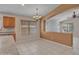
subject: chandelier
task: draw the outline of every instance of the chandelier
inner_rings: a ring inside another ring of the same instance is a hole
[[[39,11],[37,7],[35,12],[37,13],[33,16],[33,19],[38,20],[42,17],[38,14]]]

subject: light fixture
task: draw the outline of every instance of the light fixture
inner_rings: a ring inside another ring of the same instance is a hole
[[[39,11],[37,7],[35,12],[37,13],[33,16],[33,19],[38,20],[42,17],[38,14]]]

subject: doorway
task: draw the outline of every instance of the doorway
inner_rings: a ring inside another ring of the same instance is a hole
[[[36,21],[31,21],[25,20],[21,20],[21,37],[22,35],[23,39],[30,40],[36,40],[37,39],[39,34],[38,29],[39,31],[38,26],[38,22]]]

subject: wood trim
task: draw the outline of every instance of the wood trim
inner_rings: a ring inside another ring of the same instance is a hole
[[[48,19],[61,13],[70,9],[77,8],[79,7],[79,4],[62,4],[60,5],[55,9],[48,13],[48,15],[42,18],[40,22],[40,37],[50,40],[58,42],[66,45],[71,46],[73,45],[73,37],[72,33],[65,33],[51,32],[45,32],[44,29],[45,28],[44,24],[44,20],[48,20]]]
[[[73,38],[72,40],[72,33],[65,33],[53,32],[45,32],[41,34],[41,38],[45,38],[45,39],[53,41],[58,42],[65,45],[72,46],[73,43],[72,42]]]
[[[70,9],[79,7],[79,4],[62,4],[60,5],[55,9],[48,13],[48,14],[44,19],[44,20],[48,20],[47,19],[57,15],[61,13]]]
[[[41,38],[45,38],[45,39],[53,41],[58,42],[65,45],[72,46],[73,42],[72,44],[73,41],[73,37],[72,39],[73,36],[72,33],[66,33],[54,32],[45,32],[44,29],[45,28],[44,21],[46,20],[41,20],[40,23],[40,36]]]

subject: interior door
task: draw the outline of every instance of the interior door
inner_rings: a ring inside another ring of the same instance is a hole
[[[24,39],[32,40],[36,40],[38,30],[37,32],[38,29],[37,28],[37,22],[35,21],[31,21],[21,20],[21,34]]]

